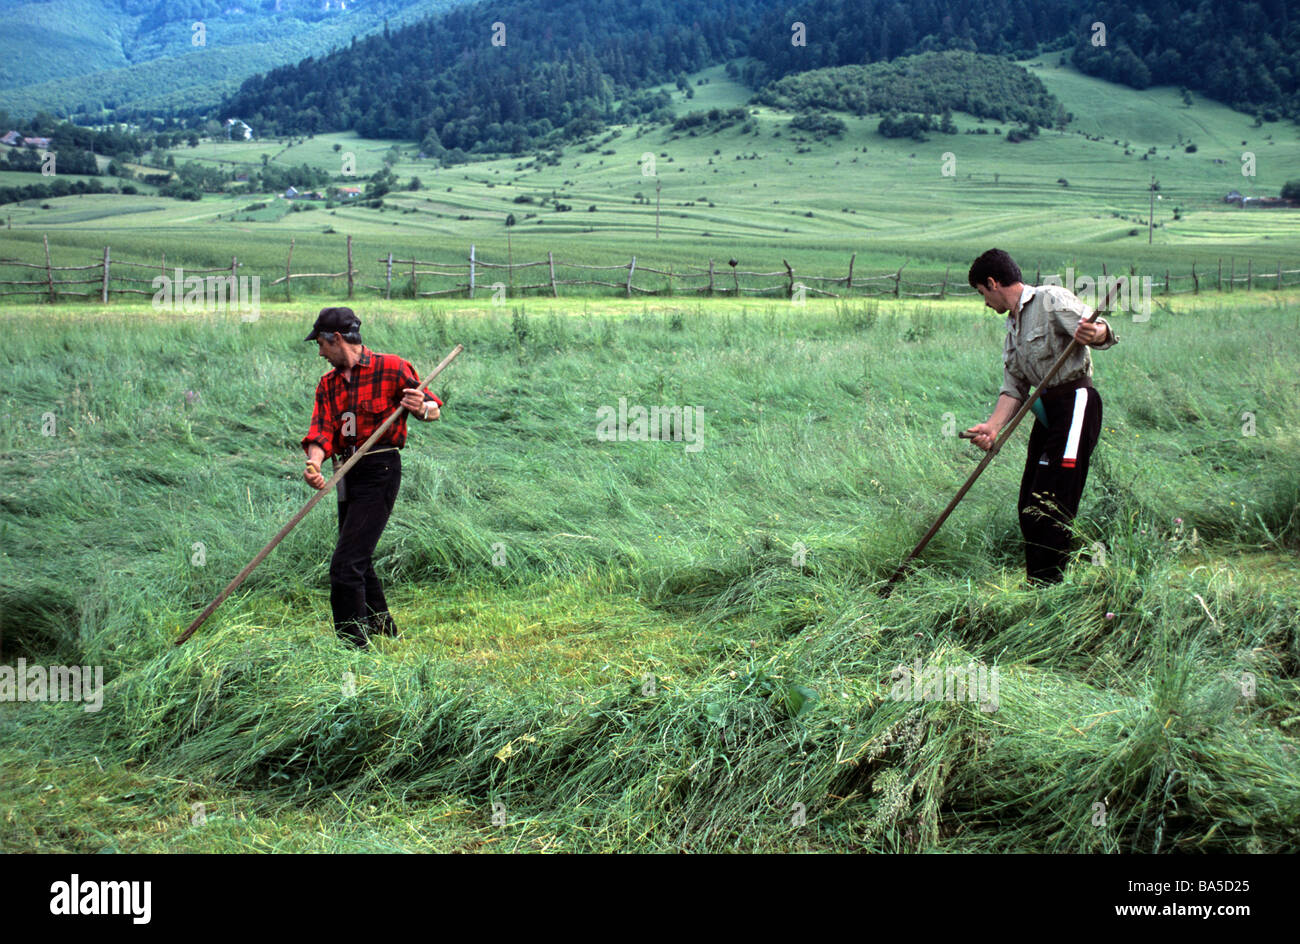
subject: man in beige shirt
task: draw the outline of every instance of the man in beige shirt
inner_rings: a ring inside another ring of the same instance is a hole
[[[993,248],[974,260],[967,279],[995,312],[1008,314],[1003,354],[1004,374],[998,401],[990,418],[967,431],[977,446],[988,451],[1003,428],[1074,338],[1080,343],[1033,407],[1036,419],[1030,438],[1018,503],[1020,526],[1025,539],[1026,571],[1031,582],[1060,583],[1070,553],[1071,525],[1079,506],[1091,456],[1102,426],[1102,400],[1092,383],[1091,348],[1106,349],[1118,341],[1103,318],[1087,324],[1083,319],[1093,312],[1070,292],[1059,286],[1024,286],[1020,268],[1006,252]]]

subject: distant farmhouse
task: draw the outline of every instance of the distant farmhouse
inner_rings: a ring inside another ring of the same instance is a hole
[[[1242,208],[1287,208],[1297,205],[1292,201],[1278,196],[1250,197],[1242,195],[1238,190],[1234,189],[1223,197],[1223,202],[1236,205]]]
[[[227,139],[232,140],[250,140],[253,136],[253,130],[249,125],[241,120],[230,118],[225,121],[224,125]]]
[[[290,185],[283,194],[283,198],[289,200],[321,200],[325,199],[325,194],[320,191],[301,191]]]
[[[9,146],[18,146],[23,138],[17,131],[11,130],[0,137],[0,143]]]
[[[22,140],[23,144],[28,147],[42,149],[48,149],[50,146],[50,139],[47,137],[24,137]]]
[[[345,199],[353,199],[360,196],[363,188],[355,186],[348,186],[346,187],[339,187],[338,190],[340,196]]]

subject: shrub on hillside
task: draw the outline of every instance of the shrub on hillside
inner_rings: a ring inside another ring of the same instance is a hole
[[[791,128],[812,134],[816,139],[821,140],[828,136],[844,134],[847,129],[846,124],[840,119],[831,115],[822,113],[813,113],[796,116],[790,123]]]
[[[882,136],[889,138],[910,138],[919,142],[928,140],[924,132],[935,129],[935,124],[931,116],[920,114],[907,114],[898,116],[891,113],[881,120],[877,129]]]

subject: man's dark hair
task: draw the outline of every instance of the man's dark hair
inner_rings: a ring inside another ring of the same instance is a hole
[[[1020,268],[1007,252],[994,248],[983,253],[973,262],[968,273],[968,281],[972,288],[986,284],[988,278],[992,278],[1002,286],[1007,286],[1023,281]]]
[[[354,344],[360,344],[362,341],[359,331],[348,332],[350,333],[334,332],[321,332],[321,336],[328,340],[334,338],[340,338],[344,341]]]

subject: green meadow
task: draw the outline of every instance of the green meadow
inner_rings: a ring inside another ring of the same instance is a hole
[[[447,403],[438,424],[412,424],[397,507],[375,558],[403,636],[359,653],[341,647],[330,628],[327,567],[336,525],[331,500],[320,504],[183,648],[172,640],[308,497],[299,445],[323,363],[301,338],[322,298],[264,306],[258,319],[155,311],[144,305],[8,307],[9,340],[0,356],[0,545],[4,659],[105,667],[102,708],[0,701],[1,846],[5,851],[749,851],[1294,852],[1300,844],[1300,640],[1300,441],[1296,293],[1174,298],[1144,322],[1115,318],[1120,344],[1094,358],[1106,416],[1077,527],[1080,552],[1063,585],[1041,590],[1025,585],[1014,501],[1027,431],[1019,431],[890,598],[880,586],[968,474],[980,454],[954,432],[986,417],[999,385],[1002,320],[975,303],[538,300],[495,306],[463,301],[358,303],[367,343],[429,369],[457,342],[467,349],[432,386]],[[628,404],[700,409],[696,439],[599,438],[599,415]],[[997,671],[996,704],[897,688],[901,667],[980,665]]]

